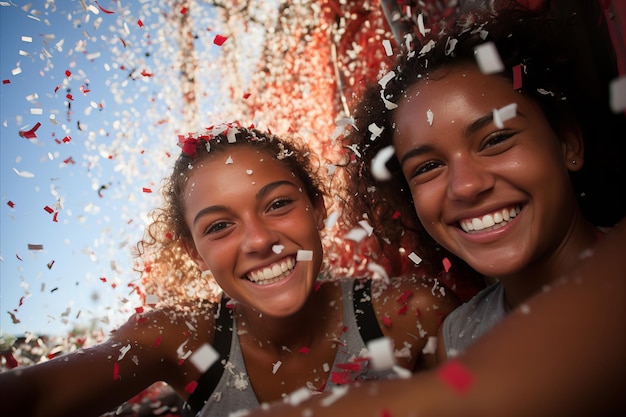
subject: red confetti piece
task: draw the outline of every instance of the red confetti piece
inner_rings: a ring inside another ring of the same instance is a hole
[[[391,323],[391,319],[387,316],[385,316],[382,318],[383,324],[387,327],[391,327],[392,321]]]
[[[187,12],[187,8],[186,7],[182,7],[180,11],[181,14],[185,14]]]
[[[193,381],[191,382],[185,386],[184,391],[190,394],[191,394],[195,391],[198,385],[198,383],[197,381]]]
[[[73,96],[70,94],[66,94],[66,98],[69,100],[73,101]]]
[[[11,352],[7,352],[2,354],[5,359],[6,366],[9,370],[10,369],[16,368],[18,366],[18,362],[17,361]]]
[[[450,260],[446,257],[444,257],[442,261],[444,267],[444,271],[447,273],[450,269],[451,268],[451,264]]]
[[[71,141],[71,137],[69,136],[65,136],[62,140],[63,143],[69,143]]]
[[[143,20],[138,20],[137,23],[139,27],[143,27],[144,25],[142,21]],[[124,42],[124,46],[126,46],[125,44]]]
[[[397,300],[397,302],[401,304],[405,304],[409,298],[413,295],[413,291],[411,290],[406,290]]]
[[[392,216],[393,219],[396,220],[400,217],[400,213],[399,211],[395,211]]]
[[[147,322],[148,320],[147,318],[143,317],[138,317],[137,322],[138,324],[142,324]]]
[[[165,237],[170,240],[174,238],[173,237],[172,233],[168,232],[166,232]]]
[[[144,312],[144,311],[143,307],[139,306],[141,307],[136,307],[135,310],[137,314],[140,314]]]
[[[149,188],[143,187],[142,190],[145,193],[152,193],[152,190]]]
[[[119,365],[117,362],[113,364],[113,380],[118,380],[119,378]]]
[[[71,71],[67,70],[65,72],[65,76],[68,77],[72,76],[71,75]]]
[[[399,315],[403,315],[406,314],[407,310],[408,310],[408,306],[406,304],[399,309],[398,310],[397,314]]]
[[[24,296],[20,297],[20,299],[18,305],[20,307],[22,306],[25,298],[25,296]]]
[[[60,89],[60,85],[57,85],[54,90],[54,94],[55,93]]]
[[[50,214],[51,214],[55,211],[53,209],[48,206],[46,206],[45,205],[44,210]]]
[[[99,278],[101,282],[105,283],[107,282],[107,278],[103,277],[101,277]]]
[[[243,95],[243,99],[248,99],[251,95],[251,93],[247,92],[246,91]]]
[[[53,215],[53,222],[58,222],[58,212],[55,212]]]
[[[361,369],[361,364],[357,363],[341,363],[336,365],[337,368],[344,370],[355,372],[359,372]]]
[[[8,206],[12,208],[16,207],[15,206],[15,205],[10,199],[7,203]]]
[[[460,361],[450,360],[439,368],[436,376],[455,391],[460,394],[467,392],[470,389],[474,379],[471,373]]]
[[[517,65],[512,68],[513,72],[513,90],[517,90],[522,88],[522,72],[521,65]]]
[[[161,343],[161,336],[158,336],[154,343],[154,347],[158,347]]]
[[[35,132],[38,130],[41,125],[41,123],[37,122],[30,130],[26,131],[20,131],[19,134],[20,136],[28,139],[35,138],[37,137]]]
[[[4,79],[3,82],[3,84],[10,84],[10,80],[8,79]]]
[[[381,417],[391,417],[391,414],[389,410],[385,409],[381,411]]]
[[[345,372],[332,372],[331,375],[331,381],[334,383],[338,385],[342,385],[347,384],[351,382],[350,374],[351,373],[343,371]]]
[[[143,71],[142,69],[141,75],[144,76],[149,77],[153,76],[153,74],[148,72],[144,69]]]
[[[23,261],[21,257],[17,254],[16,253],[16,258],[21,261]]]
[[[219,35],[219,34],[215,36],[213,43],[218,46],[222,46],[226,41],[228,38],[222,35]]]
[[[99,4],[97,0],[95,2],[101,11],[106,14],[114,14],[115,12],[105,9]]]
[[[416,308],[416,310],[417,318],[421,318],[422,317],[422,313],[420,309],[418,308]]]
[[[306,354],[310,353],[310,348],[306,347],[301,347],[298,351],[298,352]]]
[[[124,47],[125,48],[126,48],[126,44],[124,40],[120,37],[121,38],[118,38],[121,42]]]

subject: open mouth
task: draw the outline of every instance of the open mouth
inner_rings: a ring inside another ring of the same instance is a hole
[[[466,219],[460,221],[459,224],[462,230],[468,233],[481,231],[494,230],[503,226],[508,223],[519,214],[521,210],[521,206],[516,206],[514,207],[502,209],[479,217]]]
[[[246,279],[259,285],[267,285],[281,280],[287,276],[292,271],[295,266],[295,259],[291,256],[280,261],[260,269],[252,271],[245,276]]]

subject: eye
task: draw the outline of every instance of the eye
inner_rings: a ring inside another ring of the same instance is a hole
[[[423,163],[419,164],[416,168],[412,170],[410,175],[410,179],[412,179],[425,174],[434,170],[442,165],[440,162],[434,160],[430,160]]]
[[[212,223],[205,229],[204,233],[205,235],[214,234],[221,232],[227,229],[231,224],[231,223],[224,221],[217,221]]]
[[[285,197],[281,197],[273,200],[272,201],[269,205],[267,211],[273,211],[278,210],[291,204],[294,200]]]
[[[484,150],[488,148],[496,147],[502,144],[515,135],[516,132],[506,131],[504,132],[496,132],[488,136],[482,145],[481,150]]]

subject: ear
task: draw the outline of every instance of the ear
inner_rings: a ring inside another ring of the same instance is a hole
[[[183,244],[186,251],[192,260],[197,264],[201,271],[205,271],[210,269],[208,266],[204,261],[193,244],[189,244],[186,242]]]
[[[577,171],[581,169],[584,163],[584,145],[582,132],[578,123],[571,119],[569,119],[562,124],[559,130],[559,135],[561,142],[561,146],[565,164],[569,171]]]
[[[313,203],[314,205],[316,220],[316,224],[319,231],[325,228],[325,220],[327,216],[327,212],[323,196],[319,195],[315,199]]]

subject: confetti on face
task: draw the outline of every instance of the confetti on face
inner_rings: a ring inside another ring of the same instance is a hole
[[[377,371],[382,371],[390,369],[395,365],[395,361],[393,343],[391,339],[387,337],[382,337],[368,342],[367,346],[369,353],[372,368]]]
[[[194,366],[203,374],[214,362],[218,360],[219,354],[209,344],[205,343],[191,355],[189,359]]]
[[[505,69],[494,43],[490,42],[487,42],[476,47],[474,51],[476,61],[480,69],[483,74],[491,74],[500,72]]]
[[[371,165],[372,176],[373,175],[375,179],[382,181],[388,180],[391,178],[391,174],[386,167],[386,163],[392,158],[394,154],[394,148],[390,145],[380,150],[372,160]]]
[[[504,122],[516,116],[516,111],[517,105],[516,103],[512,103],[499,109],[493,109],[493,120],[495,125],[500,129],[504,128]]]
[[[273,245],[272,247],[272,251],[277,254],[281,254],[284,249],[284,245]]]
[[[446,257],[444,257],[442,261],[443,267],[444,265],[444,270],[446,273],[450,270],[451,266],[451,264],[450,260]]]
[[[296,261],[312,261],[313,257],[313,251],[309,250],[298,250],[296,258]]]
[[[437,337],[435,336],[429,336],[426,344],[422,350],[423,355],[424,354],[434,354],[436,353],[437,345]]]
[[[427,121],[430,126],[432,126],[434,118],[434,116],[433,112],[429,109],[428,111],[427,109]]]

